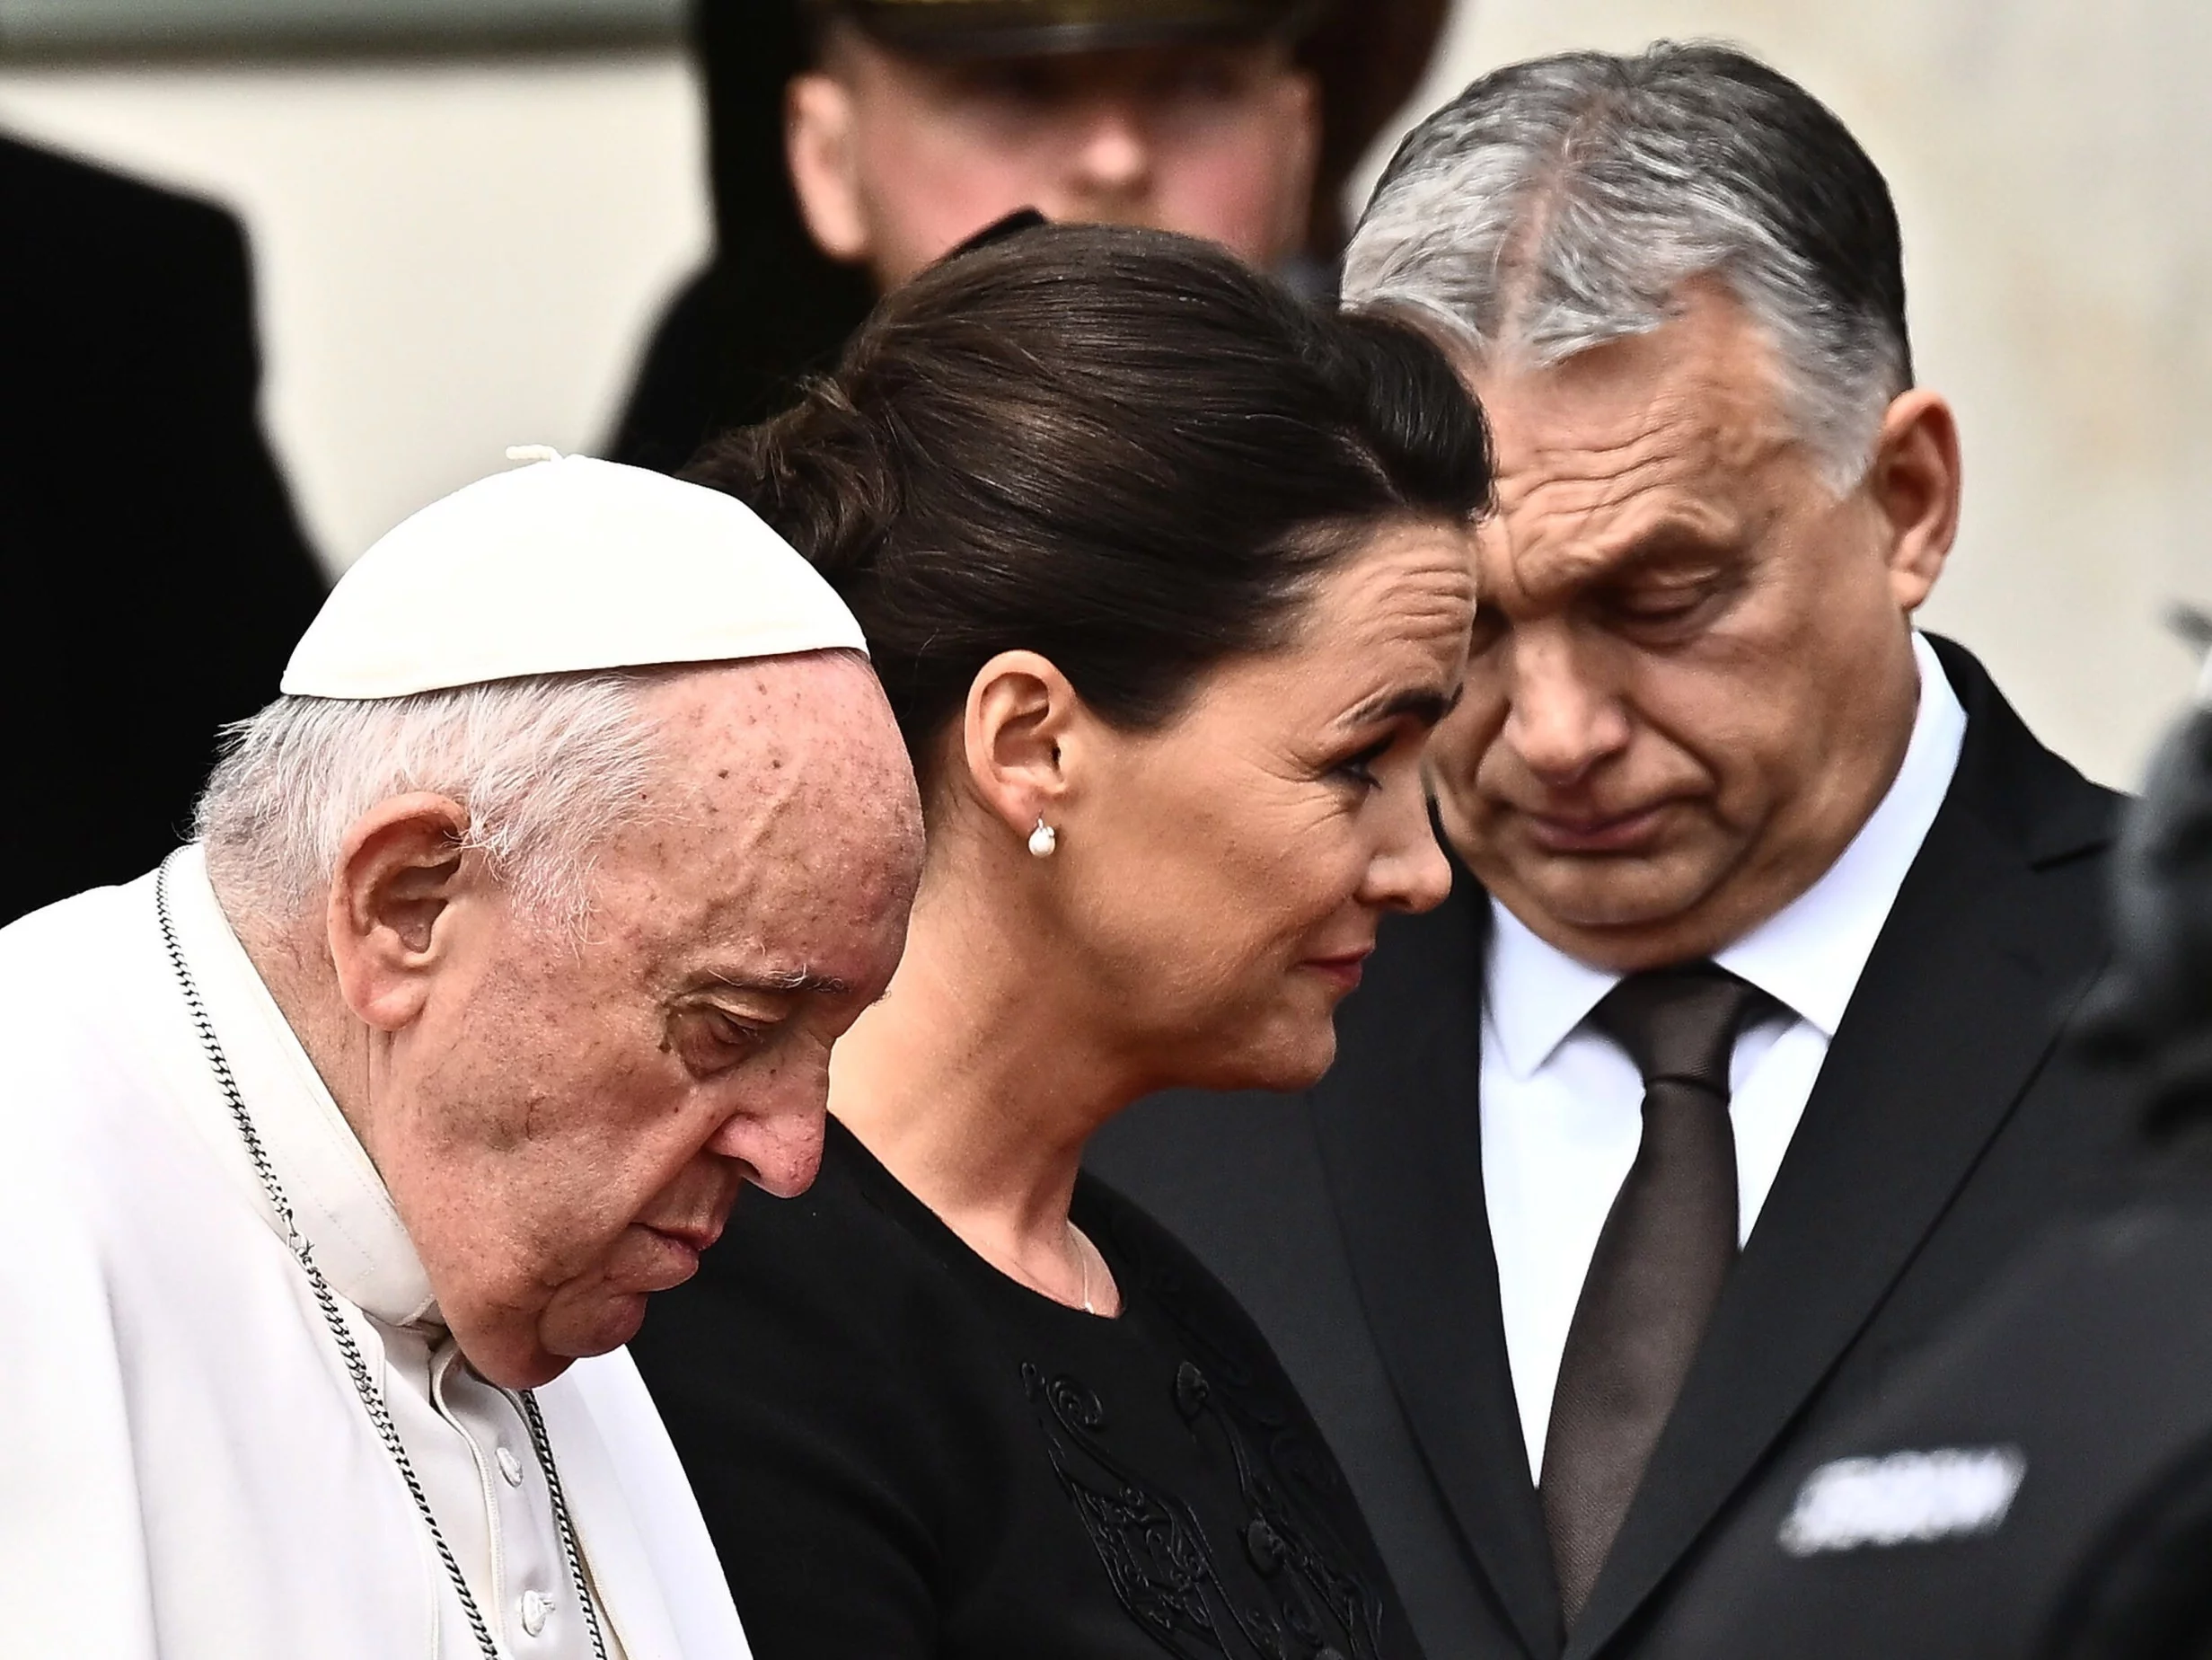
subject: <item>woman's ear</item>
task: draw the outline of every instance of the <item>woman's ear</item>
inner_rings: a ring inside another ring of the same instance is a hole
[[[1018,835],[1027,838],[1040,817],[1050,823],[1071,788],[1071,769],[1081,746],[1076,732],[1083,712],[1080,701],[1066,676],[1047,658],[1031,650],[1000,652],[982,667],[972,682],[963,716],[963,754],[971,786],[989,810]]]
[[[383,800],[357,821],[347,833],[330,886],[326,911],[326,934],[341,995],[355,1015],[377,1030],[397,1031],[416,1019],[427,999],[431,976],[451,955],[454,905],[477,863],[463,847],[470,817],[458,803],[435,793],[419,792]]]

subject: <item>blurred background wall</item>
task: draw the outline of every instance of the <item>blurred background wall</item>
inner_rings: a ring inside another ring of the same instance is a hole
[[[319,12],[306,49],[226,57],[163,38],[185,0],[0,0],[0,127],[225,202],[243,216],[254,243],[267,366],[266,417],[311,535],[336,570],[416,505],[495,466],[512,442],[591,449],[605,437],[657,308],[708,251],[709,225],[698,84],[679,47],[673,0],[481,0],[415,7],[429,48],[399,55],[360,19],[399,10],[386,0],[275,0]],[[1920,375],[1959,403],[1968,455],[1968,506],[1961,549],[1926,620],[1978,649],[2044,737],[2102,780],[2131,782],[2161,722],[2188,696],[2194,660],[2160,622],[2172,600],[2212,605],[2212,171],[2203,162],[2212,133],[2212,9],[2195,0],[1463,0],[1409,120],[1492,64],[1572,45],[1629,49],[1657,35],[1719,35],[1751,47],[1834,105],[1884,168],[1899,199]],[[498,13],[532,12],[548,26],[535,50],[503,49]],[[231,0],[243,47],[273,0]],[[119,28],[148,37],[119,59],[111,44]]]

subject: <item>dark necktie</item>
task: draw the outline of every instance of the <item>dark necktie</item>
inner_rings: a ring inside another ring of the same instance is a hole
[[[1566,1620],[1571,1629],[1588,1598],[1683,1382],[1738,1248],[1738,1193],[1728,1075],[1736,1034],[1769,999],[1714,964],[1701,962],[1628,976],[1596,1007],[1590,1022],[1629,1053],[1644,1077],[1643,1130],[1637,1154],[1605,1222],[1571,1322],[1553,1401],[1539,1487]]]

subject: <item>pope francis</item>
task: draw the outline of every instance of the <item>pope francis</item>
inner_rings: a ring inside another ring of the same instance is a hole
[[[920,864],[920,812],[899,740],[850,614],[803,561],[731,499],[626,467],[549,456],[466,488],[393,530],[347,575],[295,652],[278,700],[236,731],[201,800],[197,839],[136,883],[84,893],[0,931],[0,1654],[177,1660],[744,1656],[746,1645],[683,1474],[625,1354],[649,1294],[687,1278],[746,1180],[787,1195],[810,1181],[820,1147],[829,1046],[893,973]],[[66,802],[44,801],[56,836],[68,834]]]

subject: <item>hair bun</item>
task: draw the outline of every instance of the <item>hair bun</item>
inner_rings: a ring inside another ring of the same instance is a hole
[[[726,434],[702,448],[681,476],[735,494],[833,580],[865,564],[899,514],[901,494],[896,470],[879,440],[875,424],[855,406],[844,384],[833,376],[814,376],[803,384],[798,405],[764,423]]]

